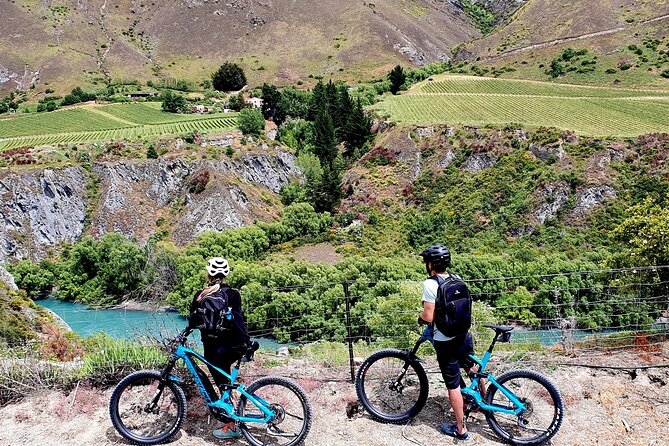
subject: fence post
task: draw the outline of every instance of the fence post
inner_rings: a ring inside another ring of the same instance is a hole
[[[348,342],[349,357],[351,380],[353,384],[355,381],[355,369],[353,347],[353,337],[351,323],[351,298],[349,288],[349,281],[343,281],[343,287],[345,296],[346,310],[347,344]]]
[[[570,329],[572,328],[572,318],[563,314],[562,307],[560,300],[560,295],[561,289],[555,285],[554,290],[554,296],[559,319],[559,324],[561,331],[561,339],[563,350],[566,354],[571,354],[573,350],[574,344],[573,333]]]

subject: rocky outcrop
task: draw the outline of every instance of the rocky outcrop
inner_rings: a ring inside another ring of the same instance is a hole
[[[543,224],[549,219],[557,217],[558,211],[568,202],[570,187],[565,181],[560,181],[555,183],[542,185],[537,191],[536,194],[541,202],[539,206],[533,211],[532,216],[535,221],[541,224]]]
[[[493,166],[497,161],[499,157],[489,154],[482,153],[478,154],[475,154],[465,161],[462,168],[466,171],[473,173],[478,173],[488,168]]]
[[[552,159],[560,161],[564,159],[567,155],[561,144],[557,145],[552,145],[544,147],[533,144],[529,144],[529,151],[543,161],[548,161]]]
[[[25,170],[20,173],[0,171],[0,263],[13,258],[42,258],[52,248],[64,243],[73,243],[88,234],[98,236],[110,232],[118,232],[142,242],[159,229],[167,229],[177,244],[185,244],[204,231],[239,227],[252,223],[254,219],[267,220],[275,217],[280,201],[273,195],[299,173],[293,154],[281,151],[260,153],[244,152],[238,157],[189,161],[183,159],[133,160],[94,164],[89,172],[78,166],[57,169]],[[203,178],[201,188],[194,187],[193,178]]]
[[[0,282],[7,286],[10,290],[14,291],[18,290],[18,289],[14,281],[14,276],[13,278],[12,274],[7,271],[1,266],[0,267]]]
[[[594,209],[608,200],[616,197],[617,193],[613,187],[604,185],[602,186],[587,186],[578,191],[576,198],[576,203],[572,212],[573,216],[578,218],[586,215]]]
[[[77,166],[60,169],[47,169],[36,171],[4,172],[0,173],[0,263],[11,257],[41,257],[45,248],[78,240],[83,232],[87,208],[86,189],[88,178],[83,168]]]

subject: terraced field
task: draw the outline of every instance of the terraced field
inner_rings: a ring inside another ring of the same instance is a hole
[[[418,84],[405,94],[387,98],[376,106],[379,110],[387,112],[393,120],[421,125],[452,123],[475,125],[495,125],[518,124],[529,127],[550,126],[571,130],[584,135],[626,137],[652,132],[669,132],[669,91],[653,90],[638,90],[576,86],[543,82],[445,75]]]
[[[182,115],[163,112],[158,103],[131,103],[133,104],[89,105],[46,113],[37,114],[8,119],[0,120],[0,150],[26,146],[33,146],[129,139],[140,137],[188,133],[195,130],[206,131],[220,131],[235,128],[237,120],[237,113],[204,115],[192,114]]]

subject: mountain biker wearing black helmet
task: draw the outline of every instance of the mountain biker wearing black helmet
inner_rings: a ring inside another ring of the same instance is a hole
[[[227,305],[232,312],[231,327],[224,336],[208,337],[202,329],[201,333],[205,359],[215,366],[230,374],[232,365],[251,349],[257,349],[258,343],[250,341],[243,318],[241,296],[238,291],[228,286],[224,281],[230,272],[230,266],[224,258],[214,257],[209,260],[206,266],[206,276],[208,286],[196,294],[191,304],[189,321],[193,321],[196,312],[208,296],[215,296],[227,299]],[[212,432],[215,437],[221,439],[231,439],[238,438],[242,435],[235,428],[235,423],[231,422]],[[210,367],[209,368],[216,385],[220,388],[228,383],[228,379]]]
[[[464,422],[464,405],[463,398],[460,392],[460,366],[467,369],[472,366],[468,355],[473,353],[473,340],[470,332],[462,335],[451,337],[445,335],[433,324],[434,334],[434,346],[443,378],[448,389],[449,398],[456,420],[455,424],[442,423],[439,429],[445,434],[459,439],[466,440],[470,437]],[[435,311],[435,305],[439,284],[434,278],[438,275],[444,278],[450,274],[445,272],[451,263],[451,254],[448,248],[440,244],[434,244],[421,253],[428,274],[431,278],[424,281],[422,301],[423,308],[419,316],[419,322],[434,323]],[[451,276],[460,279],[457,275],[451,274]]]

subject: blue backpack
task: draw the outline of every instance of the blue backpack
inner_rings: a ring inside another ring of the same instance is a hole
[[[459,276],[448,273],[448,277],[445,278],[438,275],[430,277],[439,283],[435,302],[434,323],[441,333],[449,337],[453,337],[466,334],[471,326],[472,322],[472,299],[466,284]]]

